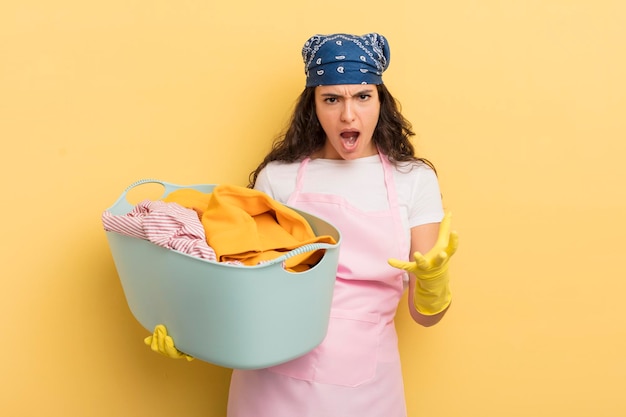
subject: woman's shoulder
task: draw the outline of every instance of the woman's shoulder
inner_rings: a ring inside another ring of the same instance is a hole
[[[288,197],[295,187],[295,183],[299,162],[293,162],[271,161],[260,171],[255,184],[255,189],[265,192],[273,198],[284,203],[285,203]]]
[[[400,161],[393,164],[396,176],[410,180],[418,180],[425,177],[428,178],[436,178],[436,172],[434,168],[426,162],[421,160],[415,160],[413,161]]]
[[[394,171],[394,176],[400,195],[410,196],[410,200],[418,197],[417,196],[424,193],[434,195],[439,193],[439,186],[437,174],[433,167],[423,161],[397,162]]]
[[[288,162],[284,161],[272,161],[267,164],[265,168],[269,169],[273,172],[280,172],[284,171],[297,170],[298,166],[300,165],[301,161]]]
[[[262,174],[268,177],[273,182],[281,182],[293,178],[297,173],[300,163],[299,161],[295,162],[272,161],[267,164],[261,172],[260,175]]]

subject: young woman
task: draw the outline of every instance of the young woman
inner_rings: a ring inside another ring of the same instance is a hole
[[[415,157],[409,138],[413,135],[410,124],[401,114],[395,101],[382,82],[382,74],[389,64],[389,45],[383,36],[373,33],[362,36],[342,34],[312,36],[305,44],[302,52],[307,76],[306,87],[298,100],[289,128],[251,176],[250,186],[267,193],[276,200],[326,219],[342,232],[342,243],[328,334],[322,344],[307,355],[269,369],[232,372],[228,417],[382,417],[406,417],[404,393],[394,318],[400,298],[408,283],[410,315],[418,324],[432,326],[442,318],[450,303],[447,262],[456,249],[457,237],[449,232],[449,215],[440,228],[444,214],[435,169],[427,160]],[[414,259],[409,263],[409,255],[415,253]]]
[[[250,187],[263,191],[278,201],[326,219],[340,230],[342,239],[328,334],[323,342],[311,352],[295,360],[266,369],[233,371],[228,406],[228,417],[405,417],[406,413],[403,383],[394,320],[398,304],[405,289],[409,289],[409,311],[414,321],[426,327],[439,323],[451,301],[447,264],[457,248],[458,236],[450,230],[450,215],[444,215],[435,169],[427,160],[416,157],[409,139],[413,134],[409,122],[401,115],[396,102],[382,82],[382,73],[389,65],[389,45],[382,35],[372,33],[362,36],[340,34],[312,36],[302,50],[306,75],[306,86],[298,101],[289,127],[251,176]],[[171,357],[185,357],[175,346],[163,327],[145,340],[154,350]]]

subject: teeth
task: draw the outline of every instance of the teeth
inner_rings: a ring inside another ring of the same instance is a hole
[[[345,132],[341,134],[342,137],[348,144],[353,145],[356,141],[359,135],[357,134],[359,133],[351,132]]]

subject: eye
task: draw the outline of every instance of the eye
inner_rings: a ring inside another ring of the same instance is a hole
[[[335,103],[337,102],[337,98],[335,97],[328,97],[324,99],[325,102],[330,104]]]
[[[365,101],[369,99],[370,97],[371,99],[371,95],[369,94],[361,94],[359,97],[359,98],[361,101]]]

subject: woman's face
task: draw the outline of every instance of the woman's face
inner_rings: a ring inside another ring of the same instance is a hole
[[[321,86],[315,88],[315,106],[318,119],[326,135],[326,141],[322,150],[314,155],[314,157],[330,159],[355,159],[377,154],[377,148],[371,139],[378,121],[380,110],[380,102],[376,85],[356,84],[354,85],[343,85]]]

